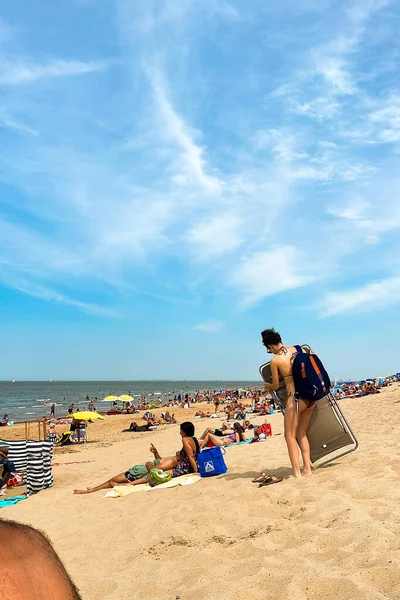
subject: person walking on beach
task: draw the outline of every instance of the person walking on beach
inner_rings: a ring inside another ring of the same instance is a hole
[[[50,411],[50,415],[53,419],[55,416],[55,405],[54,402],[51,406]]]
[[[261,332],[262,341],[268,352],[276,355],[270,362],[272,378],[272,384],[266,383],[264,387],[266,391],[277,390],[279,386],[279,377],[283,378],[286,385],[287,397],[284,415],[284,426],[285,438],[292,467],[293,476],[297,478],[303,476],[311,475],[310,445],[307,436],[307,430],[316,401],[298,399],[298,412],[296,408],[295,388],[292,373],[292,363],[297,352],[294,346],[284,346],[280,334],[273,329],[267,329]],[[298,444],[299,444],[303,462],[303,471],[301,472],[300,465]]]

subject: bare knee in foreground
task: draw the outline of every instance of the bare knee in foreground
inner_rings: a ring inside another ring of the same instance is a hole
[[[43,534],[31,527],[11,521],[0,520],[0,568],[1,596],[10,600],[42,600],[46,598],[57,598],[57,600],[82,600],[78,590],[68,575],[61,561],[48,540]]]

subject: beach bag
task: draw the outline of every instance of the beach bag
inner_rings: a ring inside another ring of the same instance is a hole
[[[217,447],[208,448],[203,450],[197,457],[198,466],[201,477],[207,477],[219,475],[223,474],[227,472],[227,467],[224,460],[225,449],[221,447],[217,446]]]
[[[331,386],[331,382],[329,376],[317,355],[305,353],[299,344],[295,346],[297,353],[294,358],[292,368],[292,372],[296,394],[295,395],[297,399],[316,401],[324,397],[329,393]]]
[[[153,469],[150,471],[149,480],[149,485],[152,487],[165,483],[171,480],[172,478],[171,474],[168,472],[161,469]]]
[[[255,436],[260,439],[264,439],[267,437],[272,436],[272,432],[271,425],[268,423],[263,423],[263,424],[255,428]]]

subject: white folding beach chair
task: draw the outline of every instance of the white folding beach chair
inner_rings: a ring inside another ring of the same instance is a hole
[[[87,435],[87,430],[88,424],[86,423],[81,423],[78,427],[74,432],[72,438],[73,441],[76,442],[80,441],[80,443],[87,443],[88,440]],[[78,435],[78,428],[79,430],[79,438]]]
[[[324,465],[355,451],[358,447],[358,441],[343,413],[331,392],[327,396],[317,401],[315,405],[307,432],[307,436],[310,442],[311,460],[314,466],[319,461],[318,467]],[[280,379],[279,389],[271,392],[275,401],[284,414],[286,399],[286,388],[283,379]],[[259,372],[266,383],[271,383],[271,376],[270,361],[260,367]],[[302,345],[303,350],[308,353],[311,349],[308,345]],[[327,458],[327,460],[321,460]]]

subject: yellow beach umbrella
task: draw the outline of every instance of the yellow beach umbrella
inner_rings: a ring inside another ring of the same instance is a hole
[[[101,415],[95,412],[85,411],[81,411],[83,412],[78,412],[73,414],[72,416],[74,419],[87,421],[92,420],[100,419],[104,420],[106,418]]]
[[[119,399],[126,402],[129,402],[133,400],[133,397],[129,395],[126,394],[124,395],[119,396]]]
[[[111,395],[106,397],[101,401],[106,402],[110,402],[121,399],[119,397],[114,395]]]

